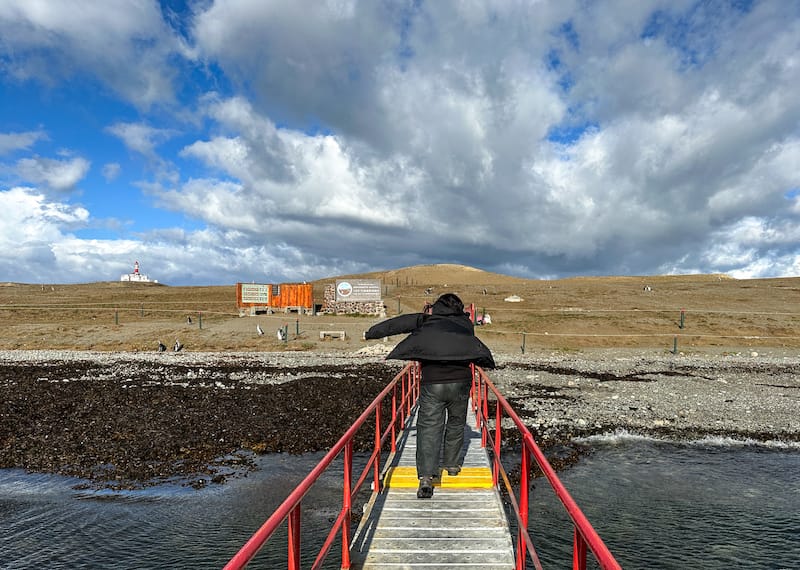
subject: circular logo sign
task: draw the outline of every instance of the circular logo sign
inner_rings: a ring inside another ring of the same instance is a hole
[[[340,282],[337,287],[337,293],[342,297],[347,297],[351,295],[353,291],[353,288],[351,284],[347,282]]]

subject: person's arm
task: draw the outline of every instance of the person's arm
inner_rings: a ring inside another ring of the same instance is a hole
[[[376,339],[394,335],[410,333],[421,325],[424,316],[418,312],[406,315],[401,315],[381,322],[374,325],[367,330],[365,334],[365,340]]]

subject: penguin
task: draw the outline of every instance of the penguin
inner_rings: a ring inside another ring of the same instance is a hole
[[[158,352],[165,352],[167,347],[160,341],[158,343]]]
[[[183,346],[177,338],[175,342],[174,349],[173,347],[174,352],[179,352],[183,347]]]
[[[264,332],[262,328],[257,323],[257,325],[256,329],[259,336],[265,335],[264,334]]]

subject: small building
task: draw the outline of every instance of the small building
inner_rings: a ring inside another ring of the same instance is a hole
[[[134,269],[132,273],[130,273],[121,275],[120,281],[127,282],[150,282],[157,283],[157,280],[151,280],[147,275],[140,273],[139,262],[135,260]]]

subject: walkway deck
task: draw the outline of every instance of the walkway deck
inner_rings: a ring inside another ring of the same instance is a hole
[[[459,475],[452,477],[443,471],[441,482],[436,482],[432,499],[416,499],[417,481],[415,465],[416,441],[416,413],[412,419],[412,424],[398,444],[398,451],[392,459],[384,477],[384,488],[381,493],[373,495],[352,542],[351,553],[353,570],[460,570],[508,570],[514,568],[513,546],[506,517],[498,491],[493,487],[490,465],[485,449],[481,448],[480,433],[474,429],[475,418],[470,409],[466,428],[463,469]]]

